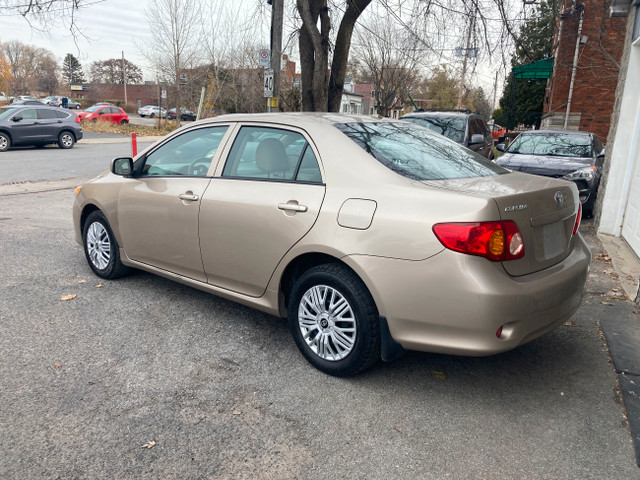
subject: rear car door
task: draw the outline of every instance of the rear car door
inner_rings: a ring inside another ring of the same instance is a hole
[[[122,186],[118,199],[118,226],[127,256],[134,260],[193,279],[206,281],[200,251],[200,238],[198,228],[198,217],[201,207],[201,200],[211,180],[209,172],[215,167],[218,157],[218,148],[224,141],[229,125],[218,125],[188,130],[173,137],[138,161],[135,166],[136,176],[127,180]]]
[[[57,116],[57,110],[43,108],[41,109],[37,109],[36,111],[42,134],[42,139],[51,142],[57,141],[59,132],[60,132],[62,126],[63,120]]]
[[[216,176],[205,193],[201,204],[200,227],[202,258],[208,282],[213,285],[254,297],[262,296],[274,270],[287,251],[307,233],[316,221],[325,193],[317,153],[305,132],[291,127],[275,127],[252,124],[239,127],[233,143],[227,147],[226,162],[220,165]]]

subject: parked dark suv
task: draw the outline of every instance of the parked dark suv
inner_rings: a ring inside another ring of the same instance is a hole
[[[40,147],[53,143],[57,143],[59,147],[65,149],[72,148],[76,142],[83,137],[83,132],[77,116],[71,111],[54,107],[29,105],[11,105],[0,108],[0,152],[4,152],[14,145],[32,145]]]
[[[401,119],[415,123],[435,131],[487,158],[493,161],[493,138],[491,132],[483,118],[478,115],[467,110],[463,111],[418,111],[404,115]]]

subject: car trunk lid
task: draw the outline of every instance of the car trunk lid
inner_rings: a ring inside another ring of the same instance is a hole
[[[526,275],[552,266],[560,262],[570,254],[573,247],[573,231],[579,204],[577,188],[574,183],[556,179],[516,173],[510,173],[487,177],[423,182],[430,185],[457,191],[471,195],[494,199],[498,209],[500,220],[511,220],[515,222],[523,236],[525,248],[525,256],[520,259],[502,262],[505,269],[512,276]]]

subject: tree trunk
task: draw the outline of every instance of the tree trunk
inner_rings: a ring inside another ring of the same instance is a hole
[[[339,112],[344,86],[344,82],[352,36],[355,23],[364,9],[371,3],[371,0],[354,0],[348,3],[348,7],[341,21],[335,45],[328,91],[328,111],[333,112]]]

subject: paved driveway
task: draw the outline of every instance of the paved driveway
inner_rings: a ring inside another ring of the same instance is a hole
[[[640,477],[618,395],[616,378],[596,322],[607,312],[601,301],[603,278],[592,276],[587,300],[569,325],[514,351],[484,359],[411,353],[392,363],[381,364],[357,378],[339,379],[320,374],[300,356],[282,320],[140,271],[118,281],[102,281],[92,274],[73,235],[71,212],[74,191],[58,181],[31,185],[26,194],[9,185],[0,189],[0,478],[209,478],[322,479],[329,478],[396,479],[628,479]],[[588,225],[584,228],[592,243],[596,241]]]

